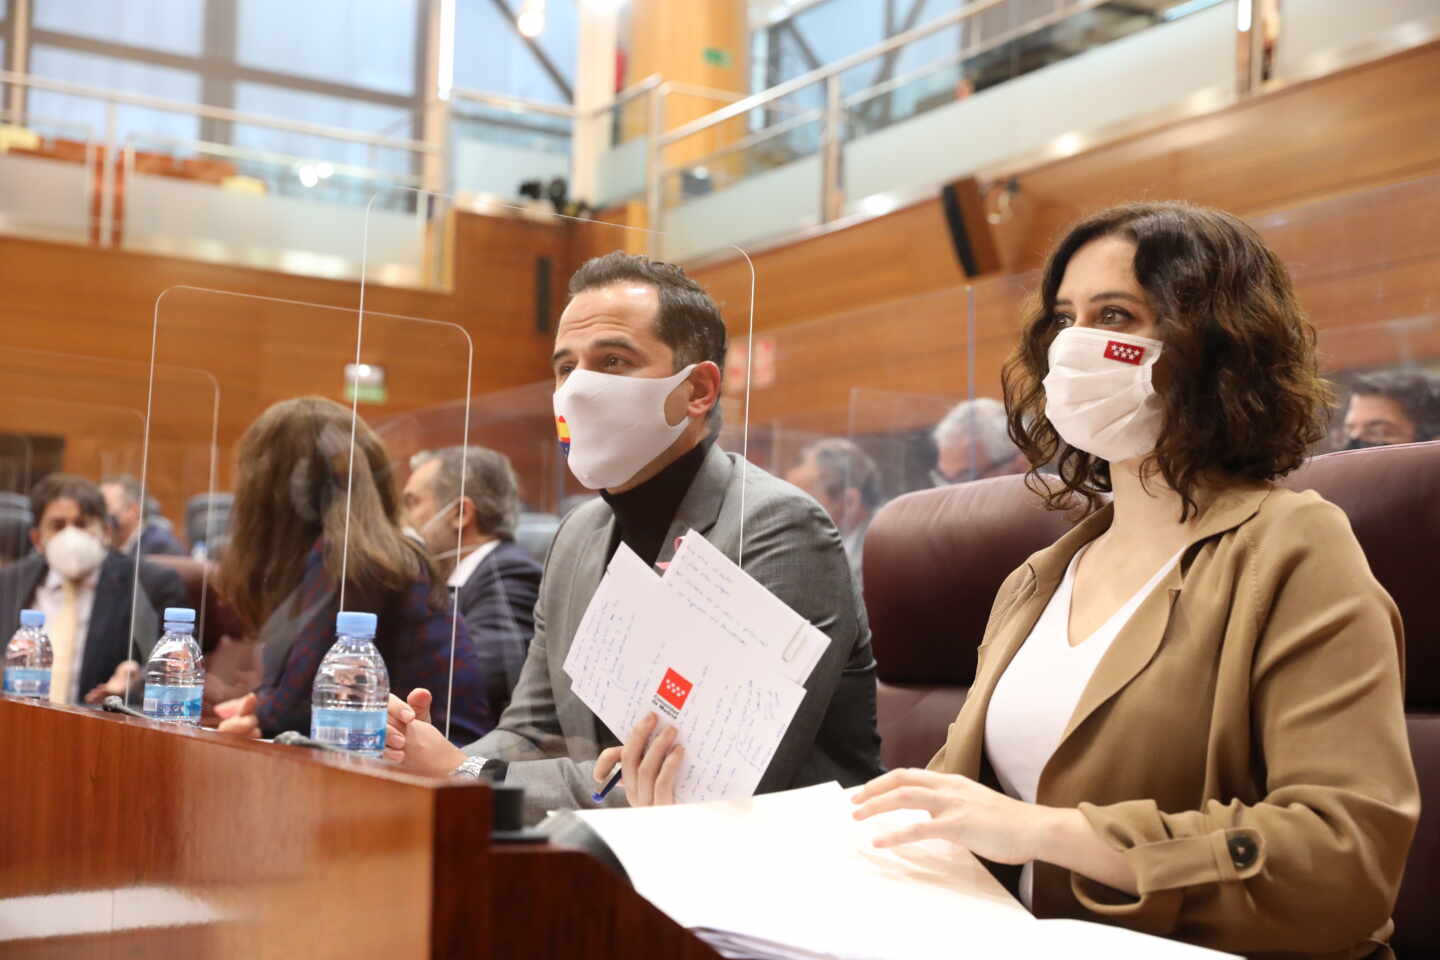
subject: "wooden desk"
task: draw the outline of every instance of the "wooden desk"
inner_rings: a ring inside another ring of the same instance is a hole
[[[8,958],[333,958],[523,957],[605,958],[643,955],[688,958],[717,956],[584,853],[545,846],[490,846],[490,790],[484,784],[428,780],[395,772],[383,763],[240,740],[204,730],[172,729],[121,716],[0,698],[0,727],[6,747],[0,759],[0,954]]]

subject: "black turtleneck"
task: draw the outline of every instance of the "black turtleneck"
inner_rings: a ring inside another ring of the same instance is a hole
[[[654,566],[663,547],[665,538],[681,503],[692,484],[713,441],[713,433],[649,480],[618,495],[601,490],[600,495],[616,515],[616,535],[612,537],[607,553],[607,561],[612,557],[620,542],[624,542],[648,565]]]

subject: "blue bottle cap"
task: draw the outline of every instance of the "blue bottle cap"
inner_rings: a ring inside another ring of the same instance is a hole
[[[167,624],[172,622],[193,624],[196,620],[196,614],[194,609],[189,608],[167,607],[164,611],[164,620]]]
[[[347,611],[340,611],[337,616],[336,626],[337,634],[356,638],[371,639],[375,637],[378,619],[376,615],[372,613]]]
[[[34,628],[43,626],[45,622],[45,615],[42,611],[30,609],[25,609],[20,612],[20,623],[22,627]]]

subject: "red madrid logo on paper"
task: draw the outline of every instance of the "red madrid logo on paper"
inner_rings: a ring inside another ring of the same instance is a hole
[[[672,668],[667,670],[656,692],[661,706],[670,708],[667,713],[673,711],[672,716],[678,715],[693,687],[692,682],[686,679]]]
[[[1134,365],[1141,365],[1146,352],[1147,348],[1112,340],[1107,343],[1104,354],[1105,358]]]

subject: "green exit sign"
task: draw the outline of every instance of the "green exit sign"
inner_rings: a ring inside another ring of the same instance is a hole
[[[702,53],[702,59],[706,64],[721,68],[730,68],[733,64],[733,57],[729,50],[717,47],[705,47]]]

